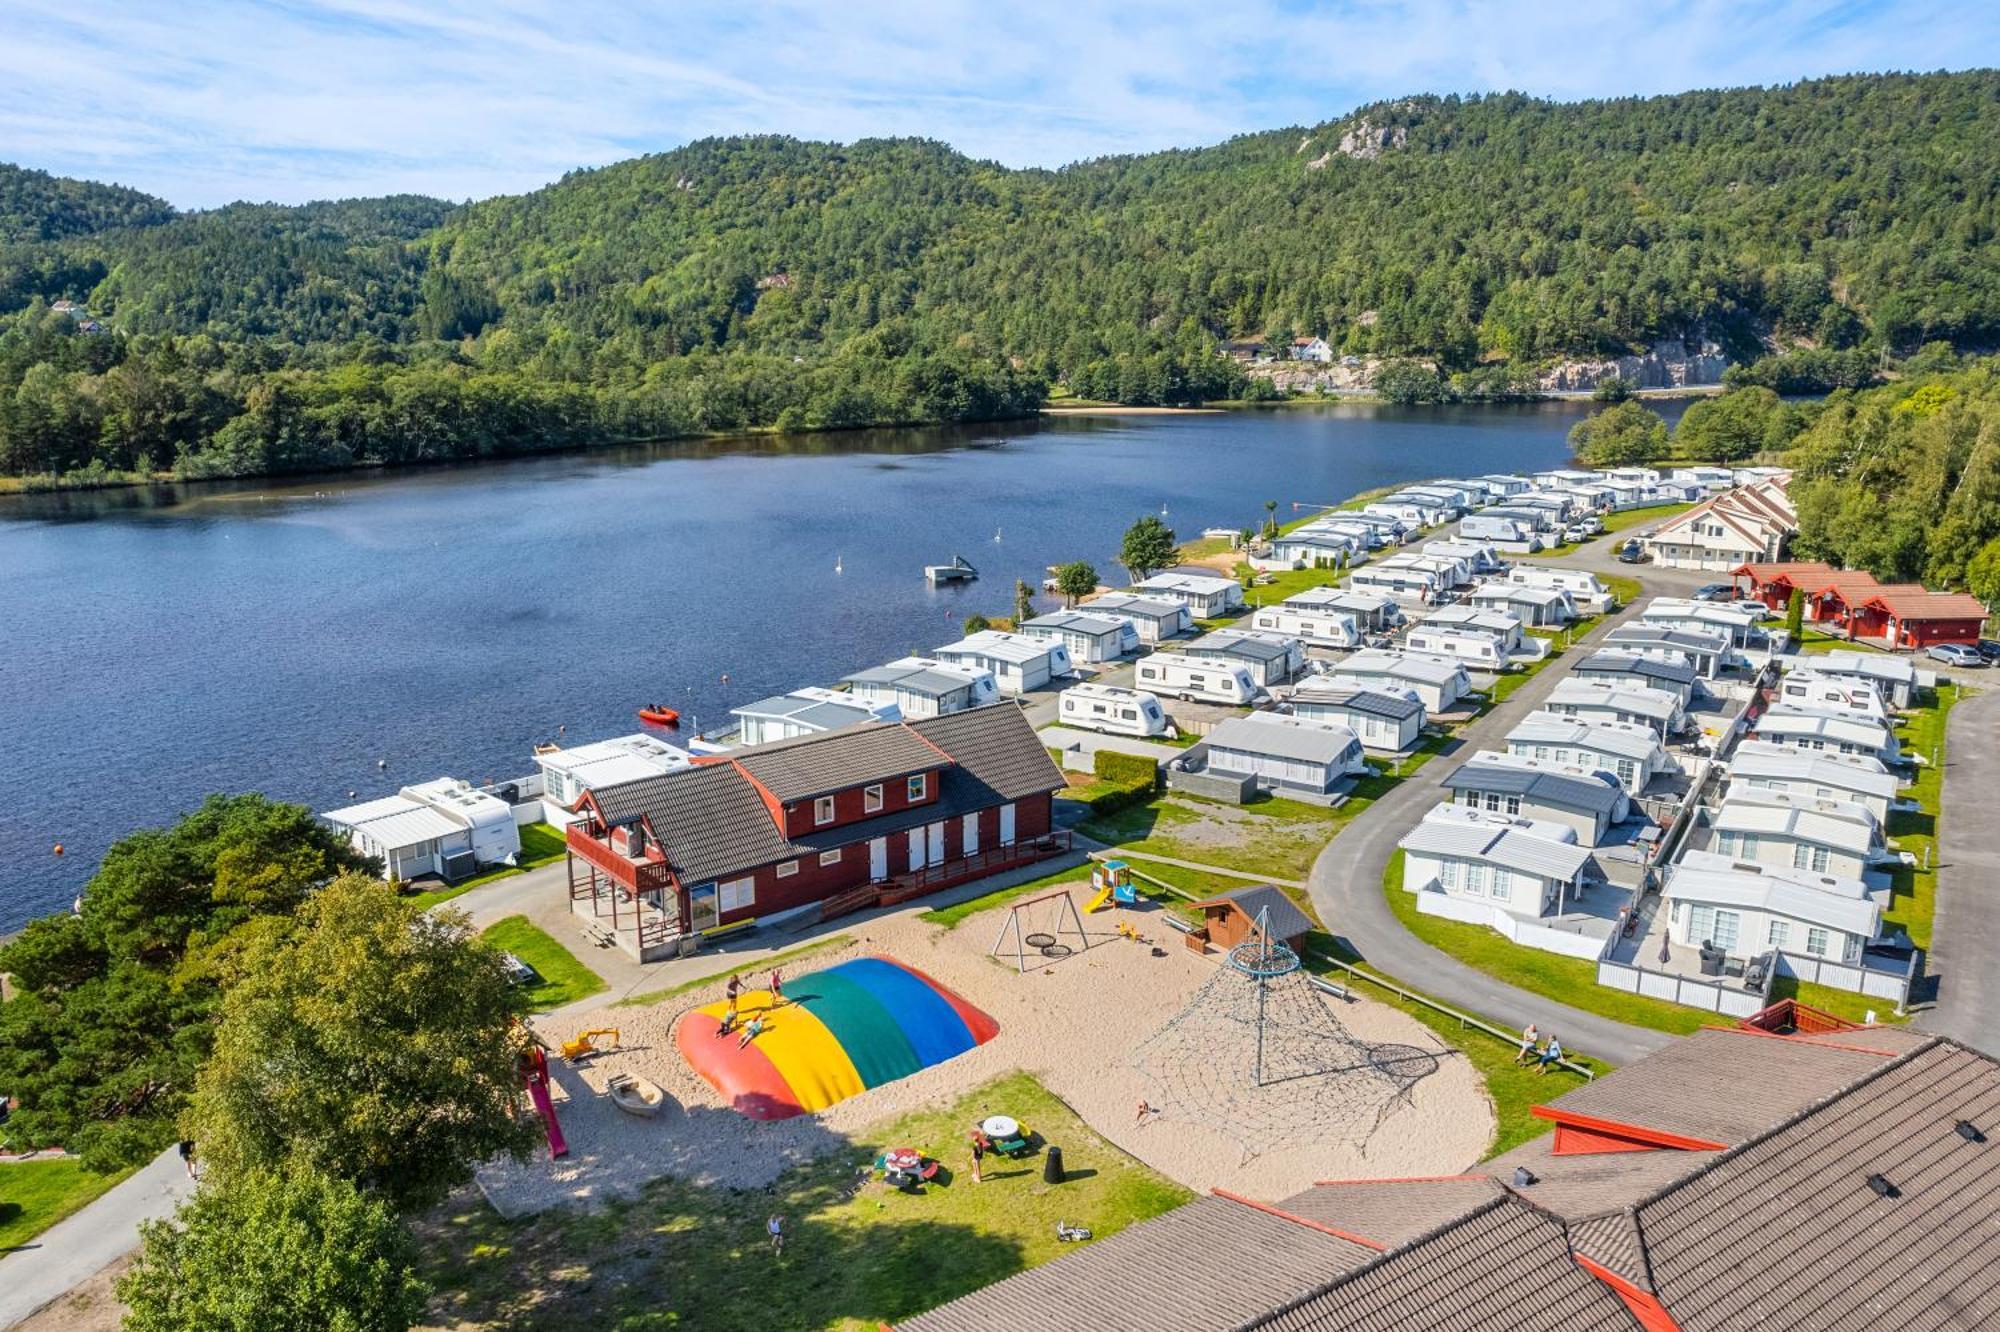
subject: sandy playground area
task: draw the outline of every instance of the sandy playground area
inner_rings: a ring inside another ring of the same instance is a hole
[[[1201,1094],[1198,1084],[1164,1083],[1136,1065],[1222,964],[1216,952],[1195,956],[1157,910],[1106,911],[1082,917],[1093,946],[1019,974],[1014,959],[988,956],[1008,908],[976,914],[948,930],[920,919],[921,903],[850,930],[857,943],[804,958],[786,983],[849,957],[881,953],[926,973],[999,1021],[1000,1034],[972,1051],[811,1114],[762,1123],[741,1116],[689,1068],[673,1044],[674,1024],[684,1012],[721,998],[721,982],[649,1008],[608,1008],[536,1025],[552,1045],[591,1028],[618,1028],[622,1048],[573,1068],[551,1058],[552,1097],[571,1152],[555,1162],[541,1149],[525,1163],[502,1161],[481,1169],[477,1180],[491,1203],[507,1217],[630,1195],[661,1175],[725,1189],[762,1187],[795,1165],[850,1149],[878,1121],[950,1100],[1017,1068],[1037,1078],[1110,1141],[1164,1175],[1194,1189],[1224,1188],[1262,1199],[1281,1197],[1323,1179],[1449,1175],[1478,1161],[1495,1122],[1476,1070],[1414,1019],[1370,1000],[1328,1001],[1333,1017],[1358,1041],[1396,1049],[1422,1073],[1403,1088],[1368,1080],[1367,1070],[1319,1076],[1346,1080],[1338,1096],[1365,1101],[1366,1113],[1329,1120],[1300,1114],[1296,1133],[1269,1134],[1269,1120],[1286,1115],[1283,1102],[1260,1105],[1265,1132],[1253,1140],[1218,1123],[1217,1106],[1174,1103]],[[604,1091],[609,1079],[624,1070],[646,1077],[665,1090],[670,1104],[655,1120],[640,1120],[617,1110]],[[965,1143],[908,1144],[962,1167]],[[1161,951],[1118,937],[1120,918],[1137,926]],[[1043,903],[1024,927],[1048,930],[1058,903]],[[1161,1112],[1143,1124],[1133,1122],[1142,1097]],[[1222,1056],[1248,1067],[1248,1042]],[[1080,884],[1069,890],[1079,907],[1088,894]],[[765,976],[746,970],[745,984],[761,986]]]

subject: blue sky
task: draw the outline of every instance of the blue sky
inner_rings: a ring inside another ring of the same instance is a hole
[[[1012,165],[1055,165],[1096,155],[1211,143],[1240,132],[1331,120],[1367,100],[1413,92],[1517,90],[1565,99],[1780,81],[1853,70],[1965,68],[2000,63],[2000,6],[1959,0],[1922,4],[1694,0],[1612,5],[1540,0],[1344,0],[1170,0],[887,3],[883,0],[734,0],[730,3],[546,0],[0,0],[0,159],[139,187],[191,208],[245,198],[283,201],[407,191],[462,198],[529,190],[567,172],[725,132],[780,132],[819,139],[921,134]]]

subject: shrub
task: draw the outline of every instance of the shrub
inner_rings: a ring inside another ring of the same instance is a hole
[[[1154,760],[1145,756],[1128,754],[1100,749],[1093,756],[1093,773],[1099,780],[1123,786],[1141,787],[1149,791],[1157,781],[1158,768]]]

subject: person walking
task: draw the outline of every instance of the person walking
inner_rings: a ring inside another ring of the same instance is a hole
[[[766,1229],[774,1255],[782,1255],[784,1243],[784,1235],[783,1231],[784,1219],[781,1214],[773,1214],[767,1220]]]
[[[1527,1065],[1535,1055],[1539,1034],[1537,1025],[1531,1021],[1522,1031],[1519,1049],[1514,1062],[1518,1065]]]

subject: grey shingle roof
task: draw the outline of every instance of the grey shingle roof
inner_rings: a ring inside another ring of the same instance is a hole
[[[1281,660],[1290,656],[1294,649],[1294,644],[1269,638],[1251,637],[1222,630],[1205,635],[1181,649],[1187,655],[1232,657],[1263,662]]]
[[[1617,1295],[1572,1260],[1560,1223],[1512,1198],[1499,1197],[1428,1236],[1386,1254],[1357,1271],[1335,1277],[1313,1295],[1242,1326],[1276,1332],[1632,1332],[1640,1326]]]
[[[1891,1327],[1963,1332],[2000,1326],[2000,1226],[2000,1146],[2000,1065],[1975,1052],[1941,1041],[1890,1063],[1866,1080],[1644,1202],[1636,1210],[1636,1229],[1653,1289],[1685,1332],[1733,1332],[1743,1328],[1865,1332]],[[1961,1119],[1983,1130],[1986,1141],[1969,1141],[1954,1130]],[[1895,1194],[1881,1198],[1865,1182],[1872,1173],[1885,1177]]]
[[[948,798],[956,786],[978,796],[991,795],[980,803],[1003,803],[1062,788],[1067,783],[1017,704],[1005,702],[905,724],[909,729],[952,757],[958,767],[945,778],[945,794]]]
[[[1421,701],[1382,691],[1339,688],[1326,690],[1303,688],[1294,693],[1294,703],[1306,703],[1320,707],[1344,708],[1353,712],[1399,721],[1424,714]]]
[[[1398,844],[1415,853],[1475,859],[1551,879],[1570,881],[1590,862],[1590,850],[1577,844],[1557,841],[1524,828],[1485,821],[1427,818],[1419,822]]]
[[[1882,1068],[1884,1055],[1733,1030],[1704,1028],[1607,1077],[1575,1089],[1550,1103],[1551,1110],[1653,1130],[1699,1141],[1734,1146],[1767,1129],[1806,1106]]]
[[[1283,1212],[1327,1225],[1388,1248],[1398,1247],[1464,1215],[1500,1195],[1496,1180],[1482,1173],[1418,1180],[1364,1180],[1321,1183],[1274,1204]]]
[[[1480,1167],[1511,1187],[1515,1168],[1526,1166],[1535,1180],[1519,1190],[1521,1197],[1565,1219],[1583,1218],[1632,1205],[1655,1190],[1694,1171],[1717,1156],[1717,1152],[1672,1150],[1554,1154],[1554,1134],[1545,1134],[1486,1162]]]
[[[780,801],[788,803],[863,784],[934,769],[948,763],[947,757],[903,725],[871,722],[744,749],[730,756],[742,769]]]
[[[1211,749],[1320,764],[1332,764],[1348,756],[1357,743],[1353,730],[1338,722],[1266,712],[1228,717],[1208,733],[1204,743]]]
[[[1374,1256],[1374,1250],[1244,1203],[1209,1195],[897,1325],[902,1332],[1194,1332],[1235,1328],[1248,1316],[1309,1291],[1335,1273],[1353,1269]]]
[[[716,762],[596,790],[592,795],[608,822],[615,823],[644,814],[666,851],[669,865],[683,883],[696,884],[794,856],[798,851],[779,831],[757,790],[729,762]]]
[[[1500,763],[1481,762],[1476,757],[1451,773],[1442,785],[1453,791],[1474,791],[1513,794],[1537,803],[1599,815],[1611,814],[1626,796],[1613,780],[1594,780]]]
[[[1311,931],[1314,927],[1311,921],[1280,889],[1270,885],[1248,885],[1243,887],[1231,889],[1195,904],[1198,907],[1226,899],[1235,903],[1254,920],[1260,911],[1269,910],[1268,924],[1274,938],[1283,940]]]
[[[1579,674],[1602,674],[1660,682],[1681,689],[1690,687],[1698,675],[1692,666],[1634,653],[1599,651],[1586,658],[1572,669]]]

